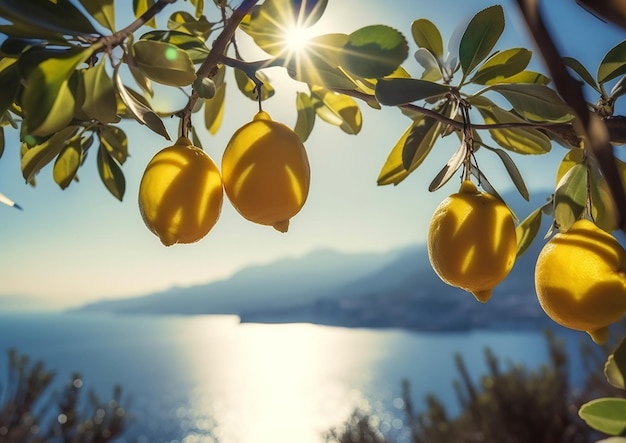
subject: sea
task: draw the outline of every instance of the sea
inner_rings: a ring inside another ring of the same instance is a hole
[[[122,386],[122,404],[130,420],[124,436],[114,441],[122,443],[322,443],[331,428],[339,429],[355,410],[370,414],[373,424],[400,443],[408,441],[401,383],[408,380],[414,409],[418,412],[425,409],[425,396],[432,393],[445,405],[450,415],[458,414],[459,410],[453,383],[460,378],[453,357],[462,355],[472,379],[478,382],[487,371],[484,349],[489,348],[501,359],[502,368],[521,364],[534,371],[549,361],[544,331],[481,331],[458,333],[419,333],[396,329],[368,329],[333,327],[308,324],[264,324],[240,323],[237,316],[154,316],[75,313],[38,313],[0,314],[0,401],[8,382],[8,349],[15,349],[33,362],[40,361],[57,375],[50,392],[58,393],[75,372],[80,375],[85,392],[92,391],[103,401],[112,398],[114,386]],[[584,334],[560,330],[556,336],[563,339],[572,361],[571,379],[574,384],[583,378],[578,344],[590,339]]]

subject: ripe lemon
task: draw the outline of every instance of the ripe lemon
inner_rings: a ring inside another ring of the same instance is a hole
[[[479,191],[471,181],[467,180],[462,183],[458,193],[453,194],[446,198],[437,208],[430,223],[428,235],[428,252],[431,265],[440,278],[449,285],[469,291],[481,302],[485,302],[490,298],[493,288],[507,276],[515,261],[517,245],[515,226],[511,213],[504,203],[492,196]]]
[[[146,226],[159,237],[160,241],[166,246],[178,243],[193,243],[203,238],[217,222],[223,202],[223,190],[221,177],[218,168],[211,158],[201,149],[192,145],[191,141],[185,137],[180,137],[173,146],[165,147],[153,157],[145,169],[139,188],[139,208]]]
[[[578,221],[566,232],[557,234],[544,246],[537,260],[535,271],[535,285],[539,302],[546,314],[556,322],[568,328],[588,332],[596,343],[604,343],[608,335],[608,325],[620,319],[626,312],[626,252],[613,236],[599,228],[591,221],[584,219]]]
[[[286,232],[291,218],[299,212],[307,199],[310,183],[310,169],[307,155],[304,146],[295,132],[283,124],[273,121],[266,112],[260,111],[252,120],[234,133],[225,150],[222,159],[222,173],[225,191],[231,203],[244,218],[259,224],[272,226],[280,232]]]

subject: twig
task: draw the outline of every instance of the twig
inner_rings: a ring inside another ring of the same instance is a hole
[[[123,43],[125,39],[163,10],[167,5],[175,3],[178,0],[159,0],[155,3],[139,17],[123,29],[116,32],[111,35],[103,36],[100,40],[104,45],[104,46],[109,48],[117,46]]]
[[[541,17],[538,7],[538,0],[517,0],[518,5],[527,24],[529,30],[549,71],[557,91],[565,102],[571,107],[582,125],[580,131],[586,142],[586,147],[597,160],[600,169],[607,182],[618,213],[618,226],[626,233],[626,194],[617,167],[607,127],[600,118],[588,110],[582,92],[582,85],[569,75],[560,55]]]
[[[235,9],[225,24],[224,28],[214,42],[210,51],[206,58],[196,72],[196,77],[201,78],[210,77],[216,68],[224,54],[228,45],[236,31],[238,26],[245,16],[254,6],[259,0],[243,0],[239,7]],[[181,119],[181,136],[187,136],[189,128],[191,127],[191,113],[199,97],[195,91],[193,91],[185,107],[177,114]]]

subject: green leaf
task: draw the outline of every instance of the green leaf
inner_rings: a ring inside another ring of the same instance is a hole
[[[626,389],[626,339],[622,339],[613,353],[610,354],[604,367],[604,373],[608,381],[611,385],[620,389]]]
[[[562,178],[557,185],[554,196],[555,207],[554,214],[554,219],[558,226],[560,232],[565,232],[582,216],[585,207],[587,195],[587,167],[583,164],[577,164],[570,169]]]
[[[318,22],[324,13],[327,6],[328,0],[265,0],[261,6],[260,10],[260,14],[264,15],[273,20],[276,27],[280,29],[287,30],[297,27],[306,28],[311,26]]]
[[[125,162],[128,156],[127,136],[123,130],[118,127],[112,126],[106,126],[99,131],[98,134],[101,146],[104,146],[109,154],[121,165]]]
[[[560,163],[556,175],[556,184],[558,184],[569,170],[576,165],[583,163],[585,156],[584,149],[569,149]]]
[[[169,30],[185,33],[199,37],[205,42],[213,30],[213,24],[208,21],[203,15],[197,19],[187,12],[179,11],[170,16],[167,26]]]
[[[66,189],[74,178],[81,163],[82,153],[81,138],[75,136],[68,140],[59,154],[53,166],[53,177],[55,181],[62,189]]]
[[[5,58],[0,60],[0,91],[3,91],[0,95],[0,115],[3,115],[6,110],[13,104],[20,88],[21,82],[18,65],[13,59]]]
[[[424,80],[435,82],[442,79],[443,75],[440,64],[433,54],[428,50],[424,48],[419,48],[414,55],[417,62],[424,68],[424,72],[422,74],[420,78]]]
[[[256,84],[246,73],[236,68],[234,71],[237,84],[240,91],[247,97],[255,101],[258,101],[258,94]],[[255,76],[262,82],[261,93],[261,100],[263,101],[273,96],[275,92],[274,88],[271,85],[266,75],[260,71],[256,71]]]
[[[150,79],[139,69],[135,66],[132,57],[127,57],[127,65],[132,76],[136,83],[141,89],[145,93],[152,97],[154,96],[154,91],[152,87],[152,83]]]
[[[296,96],[296,100],[297,118],[294,130],[302,142],[305,142],[308,138],[314,126],[316,113],[311,97],[306,92],[298,92]]]
[[[402,34],[394,28],[382,25],[371,25],[360,29],[350,34],[342,53],[343,65],[347,70],[359,76],[367,78],[379,78],[393,73],[408,56],[408,43]]]
[[[30,182],[41,169],[48,164],[60,153],[64,146],[67,139],[73,136],[78,128],[75,126],[70,126],[59,131],[40,144],[36,145],[30,149],[26,143],[22,143],[23,153],[21,163],[22,175],[27,182]]]
[[[0,34],[3,34],[11,38],[22,39],[32,39],[43,40],[63,46],[68,46],[68,43],[62,33],[58,33],[24,22],[20,22],[12,25],[0,25]]]
[[[443,59],[443,42],[441,34],[435,24],[426,19],[422,18],[414,21],[411,26],[411,30],[414,40],[420,48],[424,48],[434,55],[437,59]]]
[[[402,164],[407,171],[411,171],[417,168],[425,159],[430,152],[436,139],[441,133],[441,126],[437,120],[427,115],[413,126],[406,140],[402,153]]]
[[[293,16],[295,20],[295,26],[307,28],[312,26],[320,20],[324,13],[328,4],[328,0],[282,0],[282,3],[279,3],[279,10],[283,10],[282,4],[288,4],[291,5]]]
[[[209,132],[214,135],[217,133],[222,124],[224,113],[226,83],[221,83],[216,90],[215,96],[211,99],[205,100],[205,107],[204,116],[205,126]]]
[[[589,166],[588,185],[592,221],[600,228],[608,232],[612,232],[618,228],[619,224],[618,219],[617,208],[611,194],[607,181],[595,164],[594,162]],[[617,163],[619,169],[619,160],[615,159]],[[581,149],[575,151],[584,151]]]
[[[154,81],[171,86],[186,86],[191,84],[196,78],[194,66],[188,54],[183,50],[172,44],[158,41],[148,40],[139,40],[133,46],[133,53],[134,65],[143,72],[149,78]]]
[[[379,174],[377,181],[378,186],[392,184],[397,185],[419,166],[429,153],[438,136],[442,135],[446,126],[440,123],[435,119],[428,117],[423,114],[419,114],[413,117],[413,122],[394,146],[387,158]],[[433,109],[450,118],[457,109],[446,104]],[[411,161],[409,169],[404,166]],[[420,138],[420,132],[424,136]]]
[[[135,64],[134,58],[128,53],[123,57],[135,82],[141,89],[144,93],[149,95],[150,97],[154,97],[154,91],[152,87],[152,82]],[[131,48],[134,42],[132,33],[127,40],[127,45]]]
[[[57,57],[45,59],[36,67],[28,77],[22,98],[22,105],[29,134],[38,135],[46,135],[56,132],[70,123],[74,115],[75,98],[68,84],[69,79],[76,67],[89,58],[94,50],[90,47],[84,49],[78,48],[65,51]]]
[[[113,157],[111,157],[107,149],[101,145],[98,150],[97,165],[100,177],[103,183],[110,193],[119,200],[122,201],[125,191],[125,178],[119,165]]]
[[[599,84],[602,84],[626,73],[626,40],[620,43],[607,52],[607,53],[599,65],[597,73],[597,80]]]
[[[136,98],[130,92],[124,85],[119,74],[119,64],[114,73],[114,79],[117,91],[120,97],[126,106],[131,115],[139,122],[144,125],[148,126],[151,130],[169,140],[171,139],[163,122],[155,112]]]
[[[619,435],[626,431],[626,399],[618,398],[599,398],[583,404],[579,410],[579,415],[591,428],[610,435]]]
[[[485,9],[474,16],[468,25],[461,39],[459,47],[459,57],[462,70],[465,77],[484,60],[492,50],[500,37],[504,29],[505,23],[503,10],[501,6],[497,5]]]
[[[191,0],[191,2],[195,7],[195,15],[196,19],[200,18],[203,14],[204,8],[204,0]]]
[[[621,77],[619,81],[614,85],[609,94],[611,98],[615,100],[616,99],[626,94],[626,75]]]
[[[551,149],[551,143],[549,138],[539,130],[531,128],[517,128],[490,129],[489,132],[494,141],[503,148],[517,153],[531,155],[548,153]],[[479,111],[484,120],[485,124],[490,124],[513,123],[518,124],[527,122],[512,112],[502,109],[486,98],[481,96],[475,96],[469,98],[470,103]]]
[[[327,63],[325,59],[318,56],[309,56],[300,60],[293,58],[288,61],[287,68],[289,75],[294,79],[311,85],[322,86],[331,89],[345,89],[350,90],[355,89],[355,83],[340,69]]]
[[[293,29],[310,27],[319,20],[323,14],[327,5],[327,0],[266,0],[260,5],[255,6],[244,19],[240,25],[240,29],[250,35],[261,49],[274,56],[288,56],[288,32]]]
[[[602,95],[602,90],[598,85],[595,80],[586,68],[577,60],[571,57],[563,57],[562,59],[565,65],[571,69],[586,83],[590,86],[597,92]]]
[[[40,40],[32,38],[21,38],[8,36],[0,45],[0,55],[7,58],[2,60],[6,62],[14,63],[19,56],[25,51],[30,48],[41,44]]]
[[[626,438],[622,437],[610,437],[608,438],[596,441],[595,443],[626,443]]]
[[[515,163],[509,155],[505,151],[495,148],[490,149],[497,154],[504,165],[506,170],[520,194],[526,201],[529,201],[529,193],[522,176],[517,167]]]
[[[340,127],[345,133],[354,135],[360,132],[362,124],[362,115],[357,103],[353,98],[343,94],[339,94],[319,86],[311,86],[311,96],[314,102],[317,115],[325,121],[329,123]],[[316,106],[318,102],[321,106]]]
[[[426,117],[422,114],[414,119],[414,121],[399,139],[390,152],[381,170],[377,179],[377,183],[379,186],[391,184],[397,185],[405,179],[412,171],[407,171],[403,164],[403,153],[406,142],[414,127],[419,122],[423,120]]]
[[[532,52],[524,48],[512,48],[495,54],[479,67],[474,75],[470,80],[474,84],[483,84],[498,83],[505,79],[509,78],[522,72],[527,66],[530,61]]]
[[[554,90],[546,86],[535,84],[498,84],[489,87],[490,90],[500,93],[503,96],[510,102],[516,112],[531,121],[566,122],[571,121],[574,117],[569,107],[557,94]]]
[[[544,75],[540,73],[532,71],[525,70],[521,72],[510,77],[502,78],[498,77],[488,81],[484,84],[491,85],[499,83],[511,83],[515,84],[519,83],[526,84],[533,84],[546,85],[550,83],[550,79]]]
[[[421,79],[405,78],[386,78],[379,79],[376,85],[375,94],[379,102],[384,105],[396,106],[430,98],[443,96],[451,91],[451,87],[449,86]]]
[[[541,226],[542,216],[542,208],[537,208],[516,227],[517,245],[517,250],[516,257],[520,257],[530,246],[536,237]]]
[[[337,66],[341,64],[343,48],[349,39],[349,35],[342,33],[331,33],[329,34],[323,34],[310,38],[303,49],[305,53],[300,59],[300,63],[305,62],[308,57],[316,57],[324,60],[328,65]],[[297,58],[297,53],[295,57]]]
[[[89,14],[91,14],[97,22],[106,28],[112,31],[115,31],[115,19],[114,0],[79,0],[81,4]]]
[[[114,85],[112,80],[106,71],[104,59],[94,67],[84,70],[83,75],[83,79],[85,100],[82,105],[82,110],[90,117],[97,120],[102,123],[110,123],[118,120],[117,111],[117,100]]]
[[[133,0],[133,9],[135,18],[139,18],[151,7],[155,4],[156,0]],[[151,27],[156,27],[156,21],[154,17],[150,18],[145,24]]]
[[[457,150],[442,169],[433,180],[429,186],[428,191],[433,192],[439,189],[449,181],[462,165],[467,153],[467,148],[465,143],[462,143]]]
[[[66,35],[80,35],[95,34],[96,30],[88,19],[68,0],[31,0],[27,1],[19,0],[1,0],[0,5],[0,17],[11,22],[15,26],[22,29],[27,33],[32,29],[31,37],[41,35],[39,29],[46,33]]]
[[[30,47],[20,54],[18,61],[19,70],[22,78],[27,78],[38,68],[40,64],[50,59],[61,58],[71,55],[70,48],[60,48],[56,47],[52,48],[39,45]],[[73,50],[76,51],[77,47]]]
[[[476,165],[472,164],[471,167],[471,174],[476,177],[478,181],[482,187],[485,191],[499,200],[506,205],[510,212],[515,222],[519,222],[519,219],[515,212],[508,206],[501,196],[492,185],[484,174]]]
[[[148,40],[164,42],[171,44],[187,52],[191,60],[194,64],[201,63],[208,56],[209,50],[205,43],[204,39],[195,35],[179,31],[167,30],[169,31],[158,30],[145,33],[141,36],[139,40]]]

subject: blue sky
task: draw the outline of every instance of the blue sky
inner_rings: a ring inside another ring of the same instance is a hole
[[[292,220],[288,234],[244,221],[226,200],[218,223],[205,239],[196,244],[165,247],[144,226],[136,204],[138,184],[148,160],[168,142],[132,121],[121,125],[129,137],[130,157],[124,166],[127,188],[122,204],[106,191],[98,176],[94,151],[79,173],[80,181],[63,191],[53,181],[50,167],[41,170],[35,189],[23,183],[19,166],[19,144],[16,131],[6,130],[6,150],[0,161],[0,191],[22,205],[23,212],[0,204],[0,295],[31,295],[43,297],[61,306],[76,305],[90,300],[147,293],[176,285],[185,286],[224,278],[243,267],[324,248],[350,252],[384,251],[425,241],[429,219],[437,204],[459,185],[456,179],[434,194],[426,191],[429,183],[458,145],[451,137],[438,143],[430,156],[416,172],[397,187],[377,187],[376,177],[390,149],[408,126],[410,121],[395,109],[372,110],[363,104],[364,124],[360,135],[352,136],[319,121],[306,144],[311,164],[312,182],[308,200],[302,211]],[[457,25],[494,1],[441,0],[434,2],[423,0],[330,0],[325,16],[315,27],[316,33],[349,32],[376,22],[393,26],[404,32],[412,46],[405,67],[416,77],[421,71],[412,54],[417,49],[410,36],[410,23],[423,16],[437,24],[446,40]],[[548,4],[555,35],[564,55],[577,56],[593,73],[605,52],[626,37],[624,32],[612,26],[605,26],[570,0],[551,0]],[[206,133],[201,120],[194,120],[205,149],[219,163],[221,153],[233,131],[253,117],[257,104],[241,95],[229,75],[225,121],[217,136]],[[266,71],[278,93],[263,105],[273,118],[292,127],[295,122],[295,92],[303,87],[291,81],[278,68]],[[553,186],[555,168],[566,151],[557,145],[550,154],[540,157],[514,157],[531,191]],[[502,2],[508,21],[499,49],[520,46],[532,49],[520,24],[514,2]],[[499,191],[505,192],[513,187],[497,158],[479,152],[478,162]],[[169,14],[188,5],[185,1],[167,7],[160,20],[160,28]],[[154,102],[156,107],[171,107],[174,100],[169,94]],[[241,36],[242,53],[252,59],[256,54],[245,43],[247,36]],[[121,26],[130,18],[121,12],[121,1],[117,20]],[[177,120],[166,121],[171,134],[176,134]],[[542,70],[539,60],[534,58],[534,68]]]

